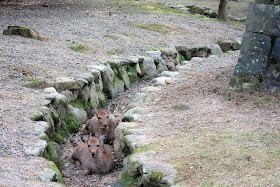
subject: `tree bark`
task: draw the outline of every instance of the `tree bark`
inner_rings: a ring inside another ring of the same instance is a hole
[[[228,11],[229,7],[228,0],[220,0],[219,8],[218,13],[218,19],[221,20],[228,21]]]

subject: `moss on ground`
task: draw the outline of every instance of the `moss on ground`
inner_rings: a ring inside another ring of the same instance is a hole
[[[89,46],[86,45],[81,43],[75,43],[71,45],[70,44],[69,48],[77,52],[84,53],[85,53],[90,50]]]
[[[29,77],[24,80],[28,81],[23,84],[24,87],[35,88],[42,88],[46,87],[46,81],[33,78],[31,78]]]

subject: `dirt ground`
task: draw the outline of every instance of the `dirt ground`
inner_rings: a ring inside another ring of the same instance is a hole
[[[165,9],[158,11],[159,5],[155,3],[140,2],[70,0],[66,1],[6,1],[0,1],[0,30],[3,31],[7,25],[22,25],[31,27],[38,31],[46,40],[40,41],[13,36],[5,36],[0,34],[0,133],[0,160],[9,157],[15,164],[21,156],[33,161],[30,155],[25,154],[24,147],[34,140],[35,136],[32,130],[32,123],[27,117],[29,113],[36,110],[42,105],[41,88],[54,81],[56,77],[65,76],[71,76],[86,71],[85,64],[92,64],[112,58],[112,55],[128,56],[135,55],[145,55],[145,50],[162,47],[169,43],[176,45],[211,44],[217,43],[218,39],[231,39],[242,36],[243,30],[226,23],[203,19]],[[147,133],[154,137],[153,146],[146,147],[157,152],[155,159],[175,165],[180,174],[176,177],[177,186],[216,186],[220,185],[233,186],[268,186],[279,185],[279,95],[266,93],[237,93],[228,89],[228,84],[238,57],[238,51],[192,64],[192,71],[180,74],[171,85],[163,86],[158,99],[147,107],[147,119],[143,121],[149,127]],[[93,175],[81,178],[81,169],[74,166],[66,161],[68,153],[78,140],[78,136],[74,135],[64,146],[65,148],[62,158],[67,164],[63,167],[71,169],[62,171],[65,183],[70,186],[90,185],[111,186],[116,177],[120,174],[120,167],[116,167],[114,171],[107,176],[103,177]],[[125,112],[127,104],[138,88],[134,88],[132,93],[124,93],[117,101],[113,101],[118,106],[115,114],[119,117]],[[147,30],[137,27],[133,23],[149,24],[154,23],[169,27],[168,32],[153,30]],[[89,50],[84,53],[75,52],[68,47],[72,44],[80,42],[88,46]],[[173,105],[180,102],[187,103],[189,110],[173,110]],[[45,81],[45,84],[35,85],[35,89],[23,85],[34,80]],[[7,186],[16,186],[12,180]],[[16,175],[17,168],[9,174]],[[204,1],[194,1],[200,3],[204,6]]]

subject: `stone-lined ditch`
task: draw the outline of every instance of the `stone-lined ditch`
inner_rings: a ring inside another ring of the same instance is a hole
[[[114,143],[114,153],[117,159],[114,170],[105,176],[95,175],[83,176],[81,168],[78,168],[67,160],[68,156],[75,145],[80,142],[80,138],[78,134],[72,134],[78,132],[80,127],[91,117],[90,108],[101,108],[105,107],[109,99],[117,98],[118,95],[133,86],[138,85],[141,80],[148,80],[153,78],[154,85],[162,85],[169,81],[171,77],[176,75],[176,72],[164,73],[160,78],[154,78],[159,74],[167,70],[165,63],[161,57],[161,51],[151,51],[146,53],[151,57],[137,56],[126,58],[117,58],[107,62],[96,65],[87,65],[86,72],[82,73],[75,78],[71,77],[67,77],[57,78],[54,87],[44,89],[45,99],[45,106],[41,107],[40,111],[31,114],[30,118],[35,121],[40,121],[35,130],[40,132],[40,138],[35,149],[26,150],[28,153],[35,156],[42,156],[55,163],[57,168],[52,168],[54,176],[50,177],[50,181],[58,182],[62,182],[62,173],[65,178],[65,183],[70,186],[74,183],[80,185],[90,185],[94,184],[103,186],[112,185],[115,179],[120,177],[122,167],[122,159],[136,151],[140,147],[145,145],[150,140],[144,136],[146,135],[134,130],[139,128],[137,123],[131,123],[131,121],[139,121],[141,109],[137,108],[138,103],[148,102],[155,97],[153,93],[158,91],[155,87],[142,89],[140,93],[135,95],[134,101],[128,105],[126,114],[122,117],[122,121],[129,121],[126,123],[121,123],[116,130],[116,137]],[[125,184],[127,180],[135,180],[145,185],[155,185],[159,183],[169,186],[172,185],[176,172],[172,167],[168,165],[160,167],[166,164],[156,162],[150,163],[149,159],[137,153],[124,160],[126,169],[121,176],[122,180]],[[208,55],[212,54],[216,55],[223,52],[218,45],[208,46],[193,46],[192,47],[182,46],[172,47],[163,53],[179,53],[177,61],[181,61],[195,57],[204,52]],[[185,66],[181,66],[178,70],[184,71]],[[147,142],[137,142],[141,139]],[[122,110],[127,109],[123,105]],[[135,133],[140,136],[131,135]],[[164,167],[169,169],[163,171]]]

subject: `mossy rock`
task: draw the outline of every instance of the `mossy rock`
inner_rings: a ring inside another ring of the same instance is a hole
[[[77,52],[84,53],[90,50],[89,46],[86,45],[81,43],[75,43],[71,45],[70,44],[69,48]]]
[[[22,26],[8,26],[8,28],[4,30],[3,34],[6,35],[19,35],[23,37],[30,38],[39,39],[37,40],[42,40],[42,39],[37,32],[33,29],[28,27]]]
[[[51,162],[48,167],[56,172],[57,176],[57,182],[61,183],[62,185],[63,183],[62,174],[61,173],[57,166],[52,162]]]
[[[56,152],[54,147],[49,143],[47,143],[47,147],[44,152],[43,155],[43,157],[49,160],[54,162],[57,167],[57,168],[62,169],[62,165],[60,159],[60,158]]]

